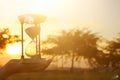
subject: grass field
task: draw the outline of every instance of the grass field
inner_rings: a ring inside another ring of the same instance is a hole
[[[106,73],[108,72],[105,73],[101,72],[103,73],[91,72],[78,72],[80,71],[76,72],[62,71],[45,71],[43,72],[31,73],[27,74],[29,73],[16,74],[9,77],[8,80],[118,80],[120,79],[115,79],[113,75],[115,74],[113,73]]]

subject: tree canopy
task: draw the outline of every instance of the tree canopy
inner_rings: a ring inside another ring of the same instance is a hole
[[[49,36],[47,40],[44,43],[44,45],[50,44],[52,45],[48,47],[46,46],[44,50],[43,48],[43,52],[45,53],[57,55],[66,55],[64,54],[71,55],[72,57],[72,65],[74,65],[74,63],[75,57],[82,56],[85,58],[88,58],[86,59],[91,60],[96,57],[97,54],[100,50],[96,47],[98,47],[97,41],[98,42],[100,38],[96,35],[98,34],[92,33],[92,32],[88,30],[72,29],[73,30],[65,31],[66,30],[61,31],[61,34],[57,35],[53,35]]]
[[[5,29],[0,29],[0,49],[5,49],[7,44],[16,43],[14,42],[19,42],[20,40],[19,36],[17,35],[11,35],[9,29],[7,28],[3,28]]]

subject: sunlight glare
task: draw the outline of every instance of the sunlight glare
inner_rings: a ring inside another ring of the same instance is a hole
[[[21,53],[21,43],[17,43],[13,44],[9,44],[7,47],[6,52],[11,55],[20,55]]]

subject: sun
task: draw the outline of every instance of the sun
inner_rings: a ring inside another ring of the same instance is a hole
[[[11,55],[20,55],[21,53],[21,43],[17,43],[13,44],[8,44],[7,47],[6,52]]]

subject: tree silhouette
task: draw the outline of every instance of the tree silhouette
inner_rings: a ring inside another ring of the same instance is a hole
[[[106,49],[109,53],[109,57],[110,55],[109,59],[110,61],[109,62],[112,67],[118,67],[120,62],[120,33],[117,39],[116,37],[115,39],[108,42],[108,47],[107,45]]]
[[[50,54],[59,55],[64,55],[66,54],[72,56],[71,63],[71,70],[73,70],[74,66],[74,62],[76,57],[80,56],[84,56],[83,57],[88,59],[90,63],[92,59],[95,58],[95,57],[99,51],[97,48],[98,44],[97,46],[97,42],[99,39],[96,34],[91,32],[92,31],[87,30],[71,29],[73,30],[65,31],[66,30],[61,31],[61,34],[60,35],[56,35],[55,37],[55,35],[49,36],[49,38],[43,43],[51,45],[51,47],[46,47],[46,49],[43,49],[44,54],[45,52]]]
[[[0,29],[0,49],[5,49],[7,44],[16,43],[14,42],[19,42],[20,40],[19,36],[17,35],[11,35],[9,29],[7,28],[3,29]]]
[[[115,40],[107,41],[107,46],[103,49],[107,52],[104,52],[106,53],[100,52],[99,53],[96,57],[95,59],[97,63],[97,68],[102,67],[103,68],[107,68],[105,69],[109,68],[113,68],[115,70],[119,68],[117,67],[120,67],[119,63],[120,65],[120,36],[118,36],[118,38],[113,39]]]

